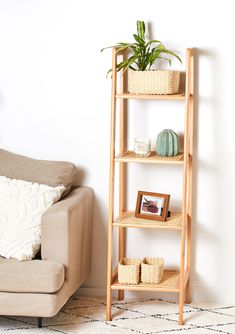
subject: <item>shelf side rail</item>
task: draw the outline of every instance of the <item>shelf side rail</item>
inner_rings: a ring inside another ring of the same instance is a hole
[[[112,50],[112,84],[111,107],[111,113],[110,136],[110,161],[109,184],[109,203],[108,226],[108,249],[107,272],[107,281],[106,304],[106,319],[107,321],[111,320],[111,307],[112,297],[111,293],[112,275],[112,269],[113,247],[113,231],[114,209],[114,189],[115,167],[114,163],[115,153],[115,140],[116,118],[116,97],[117,75],[117,53],[115,47]]]
[[[185,113],[184,136],[184,157],[183,180],[183,188],[182,211],[182,220],[181,243],[180,269],[180,282],[179,305],[179,317],[178,321],[180,325],[184,324],[183,314],[184,298],[184,289],[185,283],[184,285],[185,273],[185,253],[186,235],[187,219],[188,197],[188,166],[189,162],[190,142],[189,136],[190,130],[189,131],[190,107],[190,101],[191,97],[190,86],[191,88],[190,82],[192,73],[191,60],[192,50],[187,48],[186,55],[186,73],[185,96]]]

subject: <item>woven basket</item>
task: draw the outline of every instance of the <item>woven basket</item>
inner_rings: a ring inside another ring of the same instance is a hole
[[[128,70],[128,89],[129,93],[134,94],[155,94],[159,95],[164,94],[168,95],[171,94],[175,94],[179,92],[180,72],[178,71],[162,71],[158,70],[140,71]]]
[[[137,259],[132,259],[124,258],[122,259],[121,259],[118,265],[118,282],[122,284],[130,284],[134,285],[139,283],[140,279],[140,266],[141,260]]]
[[[142,283],[151,284],[159,284],[162,280],[163,274],[164,262],[163,258],[161,258],[147,257],[146,259],[145,257],[141,263],[141,281]]]

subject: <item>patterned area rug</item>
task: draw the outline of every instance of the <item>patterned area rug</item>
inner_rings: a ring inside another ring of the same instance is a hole
[[[235,306],[228,306],[212,304],[191,304],[185,307],[185,311],[184,316],[187,323],[183,326],[178,326],[177,319],[178,305],[174,302],[152,299],[135,299],[118,302],[115,301],[112,307],[113,317],[113,321],[109,322],[105,321],[105,300],[100,298],[80,297],[73,297],[66,305],[57,316],[47,319],[43,319],[43,328],[39,330],[36,326],[36,319],[32,318],[4,316],[0,317],[0,332],[18,334],[43,333],[63,333],[106,334],[110,333],[133,334],[149,334],[166,333],[174,334],[178,333],[201,334],[205,334],[222,333],[231,334],[235,333]]]

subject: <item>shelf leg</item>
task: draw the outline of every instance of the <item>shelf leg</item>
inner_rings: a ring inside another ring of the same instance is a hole
[[[188,215],[187,238],[187,268],[189,271],[189,276],[188,281],[186,285],[185,303],[188,304],[192,303],[191,302],[190,289],[190,274],[191,256],[191,217],[192,216]]]
[[[180,292],[179,305],[179,313],[178,324],[180,325],[184,325],[183,313],[184,299],[184,292]]]
[[[119,290],[118,293],[118,300],[121,301],[124,299],[124,290]]]
[[[110,321],[112,320],[111,317],[111,304],[112,300],[111,295],[111,289],[107,289],[107,294],[106,309],[106,321]]]
[[[42,317],[38,317],[37,320],[37,324],[38,328],[42,328]]]
[[[106,319],[107,321],[111,321],[112,320],[111,315],[112,294],[111,286],[112,282],[112,247],[113,247],[112,243],[113,231],[112,226],[113,225],[109,224],[108,241],[108,255],[107,282],[106,302]]]
[[[119,261],[122,257],[123,259],[124,253],[124,229],[121,227],[119,227]],[[118,300],[120,301],[124,299],[124,290],[118,290]]]
[[[185,302],[186,304],[190,304],[191,303],[190,288],[190,280],[189,278],[186,286],[186,295]]]
[[[113,250],[112,252],[113,244],[113,236],[112,217],[112,213],[111,211],[109,220],[108,237],[108,253],[107,272],[107,283],[106,302],[106,319],[107,321],[111,321],[112,320],[111,315],[112,294],[111,286],[112,282],[112,257]]]

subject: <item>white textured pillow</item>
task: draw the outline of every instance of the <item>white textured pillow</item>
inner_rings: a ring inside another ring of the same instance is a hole
[[[61,195],[66,188],[63,186],[53,187],[46,185],[19,180],[10,179],[0,175],[0,256],[8,258],[15,258],[19,260],[30,260],[36,255],[40,248],[41,238],[41,216],[47,209],[47,208],[60,199]]]

